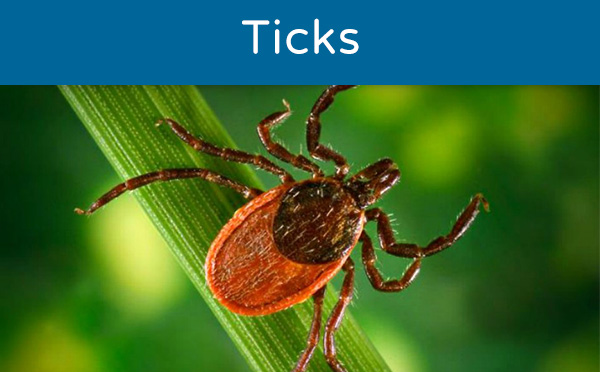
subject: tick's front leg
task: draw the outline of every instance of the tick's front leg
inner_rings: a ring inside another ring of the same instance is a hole
[[[324,161],[333,161],[336,166],[336,173],[335,177],[342,180],[348,172],[349,166],[345,158],[340,154],[329,147],[320,143],[321,125],[321,114],[326,111],[333,102],[336,94],[340,92],[355,87],[351,85],[332,85],[326,89],[315,103],[307,120],[307,130],[306,134],[308,151],[313,158]]]
[[[397,243],[394,237],[388,216],[378,208],[373,209],[366,212],[366,216],[368,220],[377,220],[378,224],[378,232],[381,248],[392,255],[409,258],[420,258],[432,255],[441,251],[449,247],[464,235],[478,214],[480,205],[482,205],[486,211],[489,211],[489,204],[482,194],[478,194],[474,196],[469,204],[458,218],[449,234],[437,238],[432,241],[425,247],[421,247],[415,244]]]

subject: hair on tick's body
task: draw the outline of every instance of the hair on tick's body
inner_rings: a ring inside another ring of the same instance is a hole
[[[312,174],[312,179],[296,182],[291,174],[265,157],[227,148],[221,148],[195,137],[172,119],[160,119],[157,124],[166,122],[177,136],[198,151],[230,161],[252,164],[279,177],[283,184],[265,192],[246,186],[210,170],[198,168],[160,170],[136,177],[116,186],[92,204],[88,210],[75,209],[78,214],[90,214],[123,193],[154,182],[188,178],[200,178],[233,189],[250,201],[240,208],[221,230],[211,245],[205,264],[207,282],[216,299],[231,311],[244,315],[255,316],[271,314],[313,297],[314,311],[306,347],[292,371],[305,371],[318,342],[321,328],[324,292],[327,284],[339,271],[345,271],[340,297],[326,323],[324,334],[325,358],[333,371],[347,371],[337,357],[334,335],[352,298],[354,282],[354,264],[349,255],[358,242],[362,242],[362,261],[368,278],[375,289],[386,292],[398,292],[409,286],[419,272],[422,259],[448,248],[462,236],[474,221],[481,204],[488,211],[488,203],[481,194],[476,194],[458,218],[449,234],[436,238],[425,247],[396,242],[389,218],[380,208],[368,208],[400,180],[400,172],[393,161],[386,158],[376,162],[348,178],[349,167],[343,155],[320,143],[320,116],[332,103],[336,94],[354,86],[340,85],[327,88],[314,105],[307,121],[307,145],[311,158],[322,161],[334,161],[336,169],[335,174],[326,177],[317,164],[300,154],[295,155],[271,139],[270,130],[291,115],[289,104],[284,100],[285,110],[268,116],[258,124],[258,135],[270,154],[283,161]],[[399,279],[385,281],[375,265],[376,258],[372,243],[363,227],[370,221],[376,221],[380,247],[388,254],[413,259]]]

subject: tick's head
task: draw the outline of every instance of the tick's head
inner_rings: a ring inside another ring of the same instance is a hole
[[[352,193],[357,201],[358,206],[362,209],[364,209],[371,205],[381,198],[385,192],[386,192],[400,180],[400,172],[394,162],[391,159],[385,158],[365,168],[353,176],[347,181],[346,186]]]

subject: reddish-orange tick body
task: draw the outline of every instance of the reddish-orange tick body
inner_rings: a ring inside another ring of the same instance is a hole
[[[206,262],[206,274],[208,283],[216,298],[230,310],[243,315],[265,315],[284,309],[309,298],[339,271],[359,238],[365,221],[364,212],[359,209],[352,198],[337,181],[324,179],[317,179],[298,183],[284,184],[259,196],[237,211],[234,216],[223,228],[211,246]]]
[[[466,232],[478,213],[480,204],[487,210],[489,205],[480,193],[475,196],[458,218],[450,232],[433,240],[426,246],[396,242],[388,216],[379,208],[367,209],[400,180],[400,171],[391,159],[381,159],[348,178],[349,166],[343,156],[319,142],[321,129],[320,116],[331,104],[336,94],[353,86],[331,86],[317,100],[307,120],[307,147],[313,159],[335,162],[336,174],[327,177],[315,163],[302,155],[295,155],[271,139],[270,130],[291,115],[289,105],[284,101],[287,110],[267,116],[258,126],[259,137],[271,155],[302,170],[312,173],[312,179],[296,182],[288,172],[263,156],[250,154],[242,151],[218,147],[193,136],[174,120],[161,118],[156,124],[166,122],[181,139],[198,151],[232,161],[252,164],[279,177],[283,184],[265,192],[251,188],[207,169],[196,168],[160,170],[136,177],[116,186],[96,201],[87,210],[75,209],[78,214],[90,214],[123,193],[154,182],[188,178],[200,178],[237,191],[251,201],[239,209],[219,233],[210,247],[205,264],[207,282],[216,299],[224,306],[235,313],[254,316],[271,314],[313,297],[314,312],[306,346],[294,368],[294,372],[305,371],[318,342],[321,329],[324,291],[327,284],[341,269],[345,273],[339,299],[325,325],[324,342],[325,357],[332,370],[342,372],[347,371],[337,357],[334,335],[352,298],[354,282],[354,264],[349,255],[360,240],[362,244],[362,261],[368,278],[374,288],[386,292],[398,292],[409,286],[419,272],[422,258],[435,254],[451,246]],[[377,233],[382,250],[389,254],[413,260],[399,279],[385,281],[375,265],[376,257],[371,240],[363,229],[368,221],[377,222]]]

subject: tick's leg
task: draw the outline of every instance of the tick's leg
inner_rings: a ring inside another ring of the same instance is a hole
[[[400,279],[384,281],[381,274],[375,265],[376,259],[376,255],[371,240],[364,230],[360,239],[362,242],[362,260],[368,278],[374,288],[380,291],[387,292],[398,292],[408,287],[416,277],[420,269],[421,262],[421,258],[415,258],[405,271]]]
[[[421,247],[415,244],[396,243],[388,216],[378,208],[373,209],[366,212],[367,219],[372,220],[376,219],[378,223],[378,234],[381,246],[383,250],[393,255],[410,258],[417,258],[429,256],[439,252],[449,247],[462,237],[472,223],[479,212],[479,206],[482,205],[486,211],[489,211],[489,204],[482,194],[476,194],[468,205],[458,218],[449,234],[437,238],[432,241],[425,247]]]
[[[343,283],[339,299],[334,308],[325,326],[324,341],[325,358],[332,370],[336,372],[345,372],[347,371],[338,360],[337,357],[335,343],[335,334],[341,323],[346,308],[352,299],[354,282],[354,263],[349,257],[342,268],[346,274]]]
[[[325,161],[330,160],[334,161],[336,165],[336,178],[341,179],[348,173],[349,167],[345,158],[337,152],[326,146],[319,143],[321,128],[320,116],[331,104],[334,100],[335,93],[355,87],[351,85],[335,85],[327,88],[322,94],[316,102],[313,107],[307,121],[307,146],[311,156],[316,159]]]
[[[324,175],[317,165],[302,155],[294,155],[281,145],[273,141],[271,137],[271,129],[281,123],[291,115],[290,107],[288,102],[284,100],[283,103],[286,108],[286,111],[277,112],[268,116],[259,123],[257,128],[259,136],[264,146],[268,152],[279,159],[292,165],[302,170],[312,173],[315,178]]]
[[[219,157],[225,160],[234,162],[252,164],[259,168],[269,172],[278,176],[283,183],[294,181],[293,177],[286,171],[261,155],[254,155],[238,150],[226,148],[221,148],[196,137],[195,137],[179,124],[171,119],[165,118],[157,121],[156,124],[158,126],[165,122],[170,126],[173,131],[178,137],[196,150],[211,155]]]
[[[228,187],[243,195],[245,198],[250,199],[261,194],[261,190],[248,187],[212,171],[198,168],[192,168],[188,169],[167,169],[149,173],[130,179],[116,186],[98,199],[86,211],[78,208],[74,209],[76,213],[90,215],[96,210],[122,194],[126,191],[133,190],[157,181],[166,181],[179,179],[196,178],[201,178],[219,185]]]
[[[325,287],[321,287],[313,296],[314,307],[313,318],[307,340],[307,345],[292,372],[303,372],[305,371],[317,345],[318,344],[321,326],[322,314],[323,300],[325,291]]]

